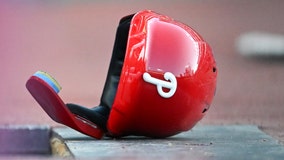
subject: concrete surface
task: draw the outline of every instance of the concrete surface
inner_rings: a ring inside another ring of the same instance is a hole
[[[50,144],[50,127],[41,125],[37,126],[33,125],[8,125],[4,126],[0,126],[0,155],[4,155],[23,154],[47,155],[51,155]]]
[[[226,126],[214,125],[198,125],[191,131],[182,133],[166,139],[153,139],[142,137],[137,137],[131,136],[120,139],[116,139],[106,138],[102,140],[95,140],[69,128],[55,128],[54,132],[58,134],[65,142],[70,151],[75,158],[107,159],[186,159],[258,159],[277,159],[282,160],[284,157],[284,146],[280,145],[278,141],[259,130],[257,126],[247,125],[230,125]]]

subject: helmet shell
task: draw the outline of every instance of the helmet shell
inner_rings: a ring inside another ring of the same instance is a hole
[[[167,137],[191,129],[197,122],[203,118],[209,108],[215,93],[217,73],[216,64],[210,46],[204,41],[202,37],[191,28],[166,16],[147,10],[135,14],[131,21],[125,58],[115,99],[112,107],[107,126],[110,134],[113,136],[138,135],[153,137]]]

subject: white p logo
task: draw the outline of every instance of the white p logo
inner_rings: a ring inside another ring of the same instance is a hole
[[[172,73],[168,72],[167,71],[164,75],[164,79],[166,80],[161,80],[156,78],[150,77],[152,76],[148,73],[146,71],[143,75],[143,80],[147,82],[153,84],[157,86],[157,90],[160,96],[165,98],[169,98],[173,96],[177,88],[177,82],[176,78]],[[169,92],[165,92],[164,93],[163,88],[165,88],[169,89]]]

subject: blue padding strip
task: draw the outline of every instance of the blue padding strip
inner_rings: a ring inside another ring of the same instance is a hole
[[[57,93],[59,93],[60,90],[54,83],[51,79],[39,71],[40,72],[37,72],[33,75],[41,79],[46,82],[49,86],[51,86],[53,90]]]

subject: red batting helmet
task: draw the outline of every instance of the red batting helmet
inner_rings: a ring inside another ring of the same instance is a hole
[[[135,14],[131,20],[125,57],[116,94],[109,117],[107,124],[107,128],[111,136],[140,135],[154,137],[167,137],[192,128],[197,122],[203,118],[209,108],[215,93],[217,72],[216,64],[210,47],[199,34],[185,24],[178,22],[166,16],[158,14],[149,10],[145,10]]]

